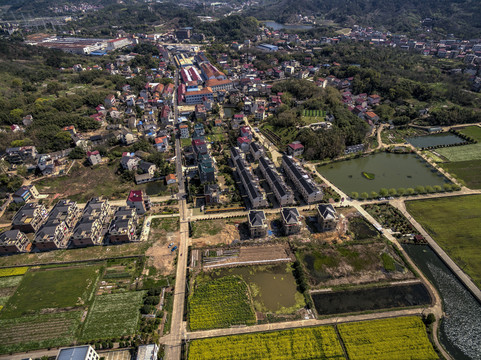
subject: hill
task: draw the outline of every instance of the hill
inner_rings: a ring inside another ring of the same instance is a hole
[[[248,14],[255,16],[259,19],[272,19],[284,23],[292,21],[297,14],[308,15],[313,15],[319,18],[333,20],[338,23],[345,25],[359,24],[366,26],[383,27],[393,32],[409,33],[419,28],[425,18],[433,18],[432,27],[434,31],[443,34],[453,33],[457,36],[474,37],[481,37],[481,2],[474,0],[394,0],[390,1],[368,0],[266,0],[259,6],[252,7],[247,10]]]

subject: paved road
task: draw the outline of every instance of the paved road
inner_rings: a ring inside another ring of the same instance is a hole
[[[279,151],[278,148],[261,133],[260,132],[258,133],[254,132],[258,138],[259,139],[259,143],[262,145],[271,153],[273,162],[276,166],[280,166],[281,162],[282,155]],[[249,122],[247,118],[246,121],[247,126],[250,126],[252,132],[254,128]]]
[[[182,165],[182,151],[180,139],[176,137],[176,164],[177,178],[179,182],[179,191],[178,195],[179,201],[180,227],[180,240],[178,252],[176,276],[176,281],[174,291],[174,300],[173,304],[171,332],[165,345],[166,355],[166,359],[171,360],[180,360],[183,336],[185,329],[183,318],[184,314],[184,308],[186,285],[188,242],[189,238],[188,215],[189,214],[185,197],[185,186]],[[177,125],[178,111],[176,100],[174,94],[174,119]],[[176,69],[175,82],[175,88],[174,93],[175,95],[178,84],[178,72]]]

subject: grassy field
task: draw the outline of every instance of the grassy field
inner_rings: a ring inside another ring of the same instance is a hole
[[[417,317],[402,317],[400,318],[386,319],[352,323],[340,324],[338,328],[341,338],[345,345],[349,359],[354,360],[398,360],[411,359],[422,360],[439,359],[433,348],[427,336],[425,327],[421,320]]]
[[[466,161],[461,161],[445,163],[438,164],[443,167],[447,171],[458,178],[464,181],[467,187],[473,189],[481,189],[481,160],[470,160]]]
[[[73,311],[59,313],[25,316],[13,319],[0,320],[0,353],[21,352],[36,349],[70,345],[75,341],[80,322],[82,311]]]
[[[460,267],[471,277],[479,288],[481,285],[481,248],[478,243],[481,235],[481,195],[474,195],[470,196],[465,196],[433,199],[427,200],[410,201],[406,202],[406,207],[409,212]]]
[[[213,338],[192,341],[189,347],[188,359],[195,360],[264,360],[271,359],[282,360],[333,359],[345,359],[342,348],[333,327],[324,326],[326,327],[305,328],[273,332]]]
[[[180,217],[175,217],[173,218],[157,218],[153,219],[151,223],[152,229],[158,229],[163,230],[166,232],[173,232],[178,231],[180,227],[179,218]]]
[[[25,275],[16,292],[10,298],[0,314],[0,319],[4,319],[20,317],[37,313],[44,309],[61,308],[80,306],[89,300],[92,295],[100,273],[100,267],[96,266],[86,266],[82,267],[60,268],[53,269],[30,271]]]
[[[460,130],[461,133],[470,137],[478,141],[478,142],[481,141],[481,127],[477,126],[470,126]]]
[[[199,238],[205,236],[213,236],[219,234],[223,229],[225,225],[225,220],[220,219],[218,220],[208,220],[192,222],[191,224],[192,232],[192,238]]]
[[[255,323],[256,319],[248,294],[247,284],[238,277],[230,276],[219,279],[201,282],[195,286],[193,293],[189,298],[190,330],[198,330],[228,327],[232,325],[246,324],[251,325]]]
[[[135,332],[140,315],[139,309],[142,303],[142,299],[145,292],[141,291],[135,292],[128,292],[105,295],[101,295],[96,297],[86,319],[80,339],[84,340],[101,339],[119,337],[126,335],[131,335]]]

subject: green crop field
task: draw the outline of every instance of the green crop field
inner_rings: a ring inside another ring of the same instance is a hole
[[[478,141],[478,142],[481,141],[481,127],[477,126],[470,126],[460,130],[459,132],[472,138]]]
[[[450,197],[426,200],[410,201],[406,202],[406,207],[409,212],[460,267],[471,277],[479,288],[481,285],[481,249],[479,245],[479,239],[481,239],[481,201],[481,195],[472,195],[468,196]]]
[[[461,161],[445,163],[440,163],[441,166],[447,171],[453,175],[464,181],[467,187],[471,189],[481,189],[481,160],[470,160],[466,161]]]
[[[477,142],[479,143],[460,146],[449,147],[436,149],[436,152],[447,158],[450,161],[460,161],[477,160],[481,160],[481,142]]]
[[[71,312],[66,312],[28,316],[24,316],[13,319],[0,320],[0,353],[21,352],[41,348],[45,348],[70,345],[75,340],[82,312],[80,311],[75,311]]]
[[[139,310],[142,303],[142,299],[145,293],[144,291],[117,293],[97,296],[89,312],[84,325],[81,336],[82,340],[102,339],[118,337],[126,335],[131,335],[135,333],[140,316]]]
[[[0,310],[2,309],[5,304],[6,304],[11,295],[13,295],[17,287],[20,283],[23,277],[21,276],[11,276],[7,277],[0,277]]]
[[[326,327],[305,328],[265,333],[258,333],[252,334],[213,338],[192,341],[189,347],[188,359],[193,360],[261,360],[274,359],[278,360],[331,359],[345,359],[342,348],[333,327],[324,326]]]
[[[100,274],[100,266],[78,266],[80,267],[59,268],[31,271],[27,272],[14,295],[9,300],[0,314],[0,319],[13,318],[36,313],[43,309],[62,308],[80,306],[89,300],[95,287]]]
[[[189,298],[190,329],[194,331],[198,330],[228,327],[232,325],[244,324],[251,325],[255,323],[256,319],[248,294],[247,284],[240,278],[233,276],[228,276],[220,279],[204,281],[195,286],[193,294]]]
[[[399,317],[401,318],[386,319],[343,324],[337,325],[341,338],[345,345],[350,360],[400,360],[411,359],[422,360],[439,359],[433,348],[427,336],[425,326],[419,318],[415,317]]]
[[[322,118],[326,116],[326,112],[322,110],[303,110],[303,116],[308,117],[322,117]]]

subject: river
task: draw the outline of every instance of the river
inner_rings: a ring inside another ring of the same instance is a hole
[[[403,245],[404,249],[416,264],[437,289],[443,301],[443,307],[445,314],[440,329],[440,341],[455,360],[481,360],[481,305],[442,261],[428,245]]]

